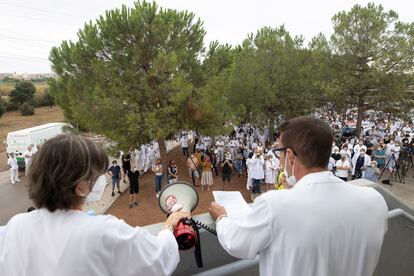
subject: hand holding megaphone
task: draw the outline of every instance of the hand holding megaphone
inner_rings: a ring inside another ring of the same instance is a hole
[[[179,210],[172,210],[172,212],[168,217],[166,221],[164,222],[164,226],[173,230],[175,229],[179,221],[186,218],[191,218],[190,213],[186,212],[180,211],[182,208],[182,206],[177,208]],[[178,205],[177,203],[176,205]]]

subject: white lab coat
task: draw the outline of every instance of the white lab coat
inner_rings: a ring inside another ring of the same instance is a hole
[[[330,276],[359,276],[372,275],[379,258],[384,235],[387,230],[387,221],[388,209],[384,199],[379,193],[372,188],[351,185],[334,176],[331,172],[326,172],[307,174],[291,189],[286,190],[270,191],[255,199],[251,211],[243,217],[233,220],[229,218],[222,218],[217,224],[217,230],[219,242],[228,253],[236,257],[246,259],[253,259],[260,252],[260,275],[275,275],[294,276],[307,275]]]
[[[142,228],[130,226],[123,221],[109,215],[89,216],[85,213],[80,211],[56,211],[52,213],[43,208],[32,212],[16,215],[10,220],[4,229],[0,229],[0,275],[15,276],[33,276],[112,275],[169,275],[174,271],[179,261],[178,245],[171,231],[166,229],[159,232],[158,236],[154,236]]]
[[[356,152],[352,160],[352,175],[355,175],[356,164],[358,159],[360,155],[360,152]],[[365,154],[364,157],[364,165],[362,166],[369,166],[371,163],[371,159],[369,155]],[[366,172],[362,171],[362,177],[366,174],[364,173]]]
[[[256,158],[258,157],[255,154],[252,158],[248,159],[247,158],[246,164],[249,170],[248,177],[252,179],[263,179],[264,177],[264,161],[263,157]]]

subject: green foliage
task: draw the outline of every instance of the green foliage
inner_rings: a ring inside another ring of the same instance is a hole
[[[2,116],[6,111],[6,107],[3,100],[0,99],[0,119]]]
[[[11,103],[18,105],[22,105],[23,103],[32,102],[34,99],[35,92],[36,90],[34,85],[32,82],[24,81],[20,81],[15,84],[15,88],[10,92],[9,97]]]
[[[31,105],[29,105],[31,104],[27,102],[25,103],[24,104],[20,106],[20,109],[21,115],[26,116],[30,116],[35,114],[35,108]]]
[[[334,98],[343,100],[349,106],[358,108],[358,116],[357,127],[360,127],[365,110],[373,108],[383,110],[391,103],[398,102],[406,91],[406,73],[411,71],[414,64],[414,23],[409,24],[398,21],[398,16],[393,10],[386,12],[381,5],[369,4],[365,7],[356,4],[349,12],[339,12],[333,17],[334,33],[331,38],[330,49],[330,64],[335,76],[329,86],[334,87],[336,91]]]
[[[39,107],[48,106],[51,108],[55,105],[55,102],[53,97],[47,90],[41,95],[37,95],[34,97],[33,104],[35,107]]]
[[[248,121],[260,125],[272,125],[276,119],[282,117],[287,118],[310,113],[318,100],[320,95],[318,87],[312,78],[314,69],[311,52],[303,46],[303,37],[292,37],[285,28],[282,26],[277,28],[261,28],[256,35],[251,34],[243,43],[236,55],[233,69],[231,73],[228,94],[230,101],[239,114],[242,120]]]
[[[78,33],[79,42],[63,42],[59,48],[53,48],[50,54],[53,69],[58,77],[50,81],[50,92],[64,111],[65,117],[70,121],[74,121],[117,142],[119,147],[126,149],[155,139],[162,139],[181,129],[191,128],[193,122],[197,123],[204,118],[198,103],[195,88],[201,77],[200,63],[199,58],[203,50],[203,40],[205,33],[200,20],[196,20],[192,13],[159,8],[155,3],[137,2],[133,8],[124,7],[108,11],[94,23],[90,22]],[[191,114],[198,109],[201,113]]]

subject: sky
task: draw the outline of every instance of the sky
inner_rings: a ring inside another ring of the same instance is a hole
[[[48,59],[50,49],[54,46],[58,46],[64,40],[77,40],[77,32],[87,21],[93,21],[107,10],[121,7],[122,5],[133,6],[134,0],[0,0],[0,73],[51,73],[51,68]],[[328,36],[332,34],[331,17],[339,11],[350,10],[353,5],[357,4],[366,5],[369,1],[331,0],[237,0],[157,0],[158,5],[169,8],[191,11],[204,22],[204,27],[206,31],[205,41],[206,45],[213,40],[234,45],[240,44],[250,33],[254,33],[260,28],[266,26],[276,27],[284,24],[287,30],[293,35],[304,35],[306,43],[313,37],[321,32]],[[414,1],[404,0],[379,0],[373,2],[384,6],[385,10],[393,10],[398,13],[401,21],[406,22],[414,22]]]

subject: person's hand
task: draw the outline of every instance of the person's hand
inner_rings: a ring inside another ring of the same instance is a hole
[[[214,202],[212,202],[210,207],[209,207],[208,211],[213,219],[214,221],[219,217],[227,214],[225,208],[222,206]]]
[[[177,211],[170,214],[170,215],[164,223],[164,226],[172,229],[173,230],[174,230],[180,220],[187,218],[191,218],[190,213],[181,211]]]

